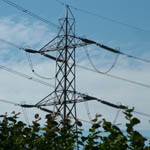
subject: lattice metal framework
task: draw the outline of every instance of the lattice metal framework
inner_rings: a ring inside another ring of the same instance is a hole
[[[76,95],[76,83],[75,66],[76,62],[75,61],[75,50],[77,47],[81,47],[89,44],[86,43],[80,40],[75,37],[75,19],[69,7],[67,5],[66,7],[66,18],[59,19],[60,26],[60,30],[57,36],[43,47],[40,49],[40,53],[45,56],[50,58],[55,59],[56,63],[55,87],[55,90],[49,95],[36,104],[36,106],[50,105],[54,105],[56,109],[56,114],[62,114],[63,118],[65,119],[65,118],[70,116],[75,119],[76,119],[76,104],[77,100]],[[53,57],[47,54],[54,52],[55,50],[57,54],[57,56]]]
[[[25,104],[19,106],[29,108],[36,107],[46,112],[61,116],[65,119],[65,118],[70,117],[76,120],[77,119],[76,108],[76,103],[84,102],[88,101],[95,100],[111,107],[113,107],[119,109],[127,109],[127,107],[122,105],[116,105],[112,103],[99,99],[98,98],[89,96],[85,94],[79,93],[76,90],[76,73],[75,68],[76,64],[75,57],[76,59],[75,53],[75,49],[81,47],[87,46],[88,45],[95,44],[103,48],[113,52],[118,53],[119,52],[115,50],[104,45],[98,43],[94,41],[90,40],[80,37],[75,36],[75,20],[73,15],[69,7],[67,5],[66,8],[66,18],[64,18],[59,20],[60,26],[60,30],[57,36],[39,50],[25,49],[26,52],[31,53],[38,53],[46,57],[56,61],[55,87],[55,90],[47,96],[45,97],[40,101],[34,105],[29,105]],[[44,106],[55,106],[55,111],[42,107]]]
[[[61,27],[58,37],[59,37],[59,43],[58,43],[60,47],[63,47],[63,49],[59,49],[57,50],[58,54],[56,62],[56,85],[55,92],[56,98],[60,104],[60,106],[56,108],[58,112],[63,108],[64,119],[67,115],[68,117],[70,114],[75,118],[76,118],[76,114],[75,91],[75,38],[74,40],[75,32],[75,20],[73,16],[71,16],[71,19],[68,15],[68,8],[66,8],[66,17],[65,19],[61,19],[59,20]],[[67,105],[67,101],[71,101],[69,100],[74,100],[74,102],[71,107]],[[65,60],[61,62],[57,60]],[[74,92],[69,92],[69,91],[73,91]]]

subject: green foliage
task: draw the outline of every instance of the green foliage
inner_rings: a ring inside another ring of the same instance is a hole
[[[83,135],[84,131],[82,128],[82,124],[78,119],[73,123],[68,119],[63,120],[58,122],[51,114],[46,115],[46,122],[44,126],[41,126],[39,122],[41,119],[38,114],[35,114],[35,120],[33,121],[31,126],[27,126],[26,124],[21,121],[18,121],[19,113],[12,112],[11,117],[6,114],[0,116],[0,150],[73,150],[76,148],[84,150],[149,150],[150,146],[145,146],[146,138],[142,136],[139,132],[134,129],[135,126],[140,123],[140,120],[134,117],[133,117],[132,113],[133,109],[127,109],[124,113],[127,120],[126,127],[126,133],[122,132],[120,128],[110,122],[103,119],[94,123],[90,128],[87,136]],[[107,135],[103,134],[102,135],[103,131],[107,133]]]

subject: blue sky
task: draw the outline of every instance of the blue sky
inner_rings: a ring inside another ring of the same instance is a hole
[[[95,0],[93,4],[93,1],[79,1],[67,0],[65,1],[61,1],[67,3],[74,6],[74,7],[84,9],[91,12],[96,13],[102,16],[103,16],[125,23],[147,30],[149,30],[150,23],[148,19],[150,16],[149,10],[149,6],[150,2],[148,0],[142,1],[135,1],[137,0],[129,1],[130,0],[125,1],[121,1],[117,0],[113,1]],[[134,36],[135,39],[135,34],[141,34],[135,30],[119,25],[115,23],[111,22],[92,16],[78,11],[72,10],[76,18],[77,24],[77,31],[84,35],[84,34],[89,37],[89,36],[98,40],[110,40],[114,39],[119,40],[123,40],[131,38],[130,36]],[[29,2],[27,1],[21,1],[16,0],[12,1],[35,13],[43,17],[48,20],[53,21],[51,22],[57,23],[57,19],[61,16],[62,17],[64,13],[63,6],[57,3],[56,0],[46,0],[43,2],[39,0],[33,0]],[[1,15],[2,17],[16,14],[20,16],[27,16],[22,13],[14,8],[9,6],[10,5],[5,4],[1,1],[0,3],[1,7]],[[143,33],[145,37],[147,33]],[[123,34],[123,36],[119,35]],[[33,18],[29,18],[32,19],[33,21]]]
[[[149,33],[140,31],[106,20],[78,11],[72,10],[76,18],[76,24],[77,34],[86,36],[92,39],[101,41],[105,43],[112,41],[118,42],[114,46],[118,47],[122,44],[119,43],[124,43],[124,47],[122,46],[121,48],[126,51],[129,49],[126,46],[131,40],[134,45],[134,49],[140,45],[146,44],[150,38]],[[110,1],[99,0],[91,1],[79,1],[67,0],[65,1],[61,1],[71,5],[77,8],[80,8],[100,15],[121,22],[132,25],[145,30],[149,30],[150,22],[148,18],[150,17],[149,8],[149,0],[141,1],[135,1],[137,0],[129,1],[118,1],[120,0]],[[29,1],[31,2],[26,1],[22,1],[14,0],[14,2],[35,13],[46,19],[51,21],[57,24],[57,19],[65,14],[63,6],[56,2],[56,0],[52,0],[50,1],[46,0],[43,2],[35,0]],[[13,15],[22,17],[26,17],[29,19],[34,20],[34,18],[30,17],[16,9],[8,5],[1,1],[0,0],[1,11],[0,16],[4,17],[5,16],[11,16]],[[56,29],[49,26],[50,30],[56,31]]]
[[[114,48],[117,48],[126,53],[127,53],[150,60],[150,20],[149,22],[150,14],[150,1],[128,0],[124,1],[114,0],[116,1],[96,0],[92,1],[86,0],[78,1],[80,0],[63,0],[65,1],[58,0],[64,3],[67,3],[73,7],[91,12],[103,17],[99,17],[71,9],[76,19],[76,34],[97,41]],[[78,69],[77,72],[77,90],[103,99],[115,103],[120,102],[131,107],[135,106],[136,110],[150,114],[149,109],[149,98],[150,96],[149,91],[150,89],[114,79],[98,74]],[[0,0],[0,38],[10,41],[24,47],[35,48],[39,48],[52,39],[57,32],[56,28],[41,22],[14,8]],[[1,70],[0,88],[2,92],[0,98],[8,99],[19,103],[25,101],[32,104],[35,103],[53,90],[33,82],[17,77],[16,76]],[[115,67],[110,73],[110,74],[141,82],[146,84],[150,84],[149,74],[150,75],[149,64],[138,61],[121,56],[120,55],[118,61]],[[63,6],[55,0],[34,0],[30,1],[24,0],[13,0],[13,2],[38,15],[56,24],[58,23],[58,18],[65,16],[65,10]],[[24,53],[15,48],[1,43],[0,48],[0,64],[33,76]],[[91,57],[96,67],[102,71],[104,71],[108,69],[114,61],[115,55],[100,48],[91,45],[88,49]],[[46,76],[54,76],[54,63],[42,57],[32,55],[34,66],[39,74]],[[114,120],[117,110],[92,102],[88,105],[93,119],[97,112],[104,114],[105,117],[112,121]],[[77,50],[77,59],[79,64],[85,66],[90,66],[86,56],[83,50]],[[142,116],[138,116],[142,120],[141,129],[148,129],[149,125],[148,118]],[[88,119],[86,110],[83,111],[84,104],[78,107],[78,109],[81,117]],[[2,112],[9,111],[16,108],[16,107],[4,105]],[[120,113],[120,118],[118,118],[118,123],[125,122]],[[121,22],[128,25],[122,25],[116,22]],[[50,81],[45,81],[54,84],[54,80]],[[29,117],[32,111],[28,111]],[[110,19],[103,19],[105,17]],[[132,28],[128,26],[135,26]],[[116,21],[111,21],[112,19]]]

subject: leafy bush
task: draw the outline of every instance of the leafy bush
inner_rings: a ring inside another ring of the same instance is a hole
[[[133,109],[129,109],[124,112],[125,118],[129,121],[126,124],[126,134],[120,130],[120,128],[110,122],[109,122],[104,119],[98,122],[95,122],[90,128],[87,136],[83,135],[84,130],[82,128],[81,130],[82,124],[78,119],[73,123],[68,119],[60,121],[56,121],[54,117],[50,114],[46,115],[46,123],[43,127],[39,124],[40,118],[38,114],[35,115],[35,120],[33,121],[31,126],[27,126],[24,122],[18,121],[19,113],[12,112],[11,116],[6,115],[8,114],[1,115],[0,128],[0,150],[58,150],[72,150],[76,149],[91,150],[150,150],[150,145],[146,146],[145,143],[148,140],[139,133],[139,132],[134,129],[134,126],[140,123],[140,120],[132,116]],[[102,135],[102,131],[109,133],[106,135]]]

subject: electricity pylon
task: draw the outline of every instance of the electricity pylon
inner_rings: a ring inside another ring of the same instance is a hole
[[[60,24],[60,29],[56,37],[54,38],[48,43],[39,50],[25,49],[26,52],[31,53],[38,53],[42,55],[55,61],[56,61],[55,87],[54,91],[40,101],[34,105],[20,105],[23,107],[36,107],[46,112],[61,116],[64,120],[69,117],[75,119],[73,120],[77,120],[76,103],[78,103],[88,101],[95,100],[109,106],[114,107],[120,109],[126,109],[126,107],[121,105],[116,105],[100,99],[83,94],[77,92],[76,89],[76,48],[78,48],[86,46],[91,44],[95,44],[97,45],[99,44],[95,42],[84,38],[78,37],[75,34],[75,19],[69,7],[70,6],[66,6],[66,17],[58,20]],[[45,108],[41,107],[43,106],[54,106],[55,110],[49,110]],[[112,49],[104,45],[99,45],[100,47],[111,50],[112,52]]]
[[[60,29],[57,36],[44,46],[38,51],[33,50],[29,49],[26,49],[26,52],[33,53],[39,53],[44,56],[54,60],[56,61],[56,65],[55,84],[55,90],[50,94],[41,100],[41,101],[36,104],[37,107],[43,106],[54,105],[55,109],[55,114],[58,115],[62,115],[63,119],[65,119],[68,117],[70,117],[76,120],[77,116],[76,109],[76,104],[78,101],[78,95],[76,91],[76,68],[75,70],[76,62],[76,58],[75,60],[76,54],[76,48],[82,47],[90,44],[87,43],[82,41],[75,36],[75,19],[69,7],[70,6],[66,6],[66,17],[59,20],[60,25]],[[56,56],[50,55],[48,54],[52,53],[56,52]]]

